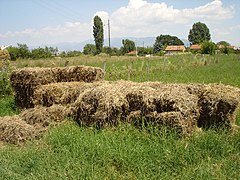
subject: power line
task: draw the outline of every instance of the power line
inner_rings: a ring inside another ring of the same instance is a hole
[[[80,20],[77,18],[72,16],[71,13],[69,13],[64,10],[59,6],[51,4],[49,4],[49,1],[39,0],[33,0],[35,1],[31,1],[33,2],[39,6],[40,6],[52,13],[54,13],[54,12],[58,14],[56,15],[60,15],[64,17],[65,17],[65,18],[70,20],[73,21]]]

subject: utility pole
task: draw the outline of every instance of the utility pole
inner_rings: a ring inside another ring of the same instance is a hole
[[[108,18],[108,31],[109,45],[109,49],[111,47],[110,38],[111,40],[110,35],[110,20]]]

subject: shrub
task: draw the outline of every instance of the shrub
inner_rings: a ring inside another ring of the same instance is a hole
[[[2,65],[0,67],[0,97],[2,97],[12,94],[12,89],[10,81],[10,71],[11,73],[9,62],[8,60],[4,61],[3,61]]]
[[[208,41],[204,41],[202,44],[201,48],[202,54],[209,54],[213,55],[215,52],[216,47],[215,43]]]

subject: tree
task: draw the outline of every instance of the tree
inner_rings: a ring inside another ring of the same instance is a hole
[[[30,57],[30,52],[27,45],[25,44],[19,44],[18,42],[17,46],[18,44],[18,58],[25,59]]]
[[[204,41],[201,46],[202,55],[203,54],[209,54],[213,55],[215,52],[216,47],[215,43],[208,41]]]
[[[225,41],[221,41],[217,43],[217,45],[221,52],[225,54],[229,54],[231,52],[229,47],[230,45],[231,44]]]
[[[137,47],[138,53],[138,55],[143,56],[151,54],[153,54],[153,47],[144,47],[146,48],[142,47]]]
[[[18,56],[18,48],[16,47],[11,46],[7,48],[8,51],[10,55],[10,59],[14,61],[17,60]]]
[[[184,45],[184,44],[178,37],[169,35],[159,35],[161,36],[157,36],[154,44],[154,53],[157,53],[163,50],[165,46],[170,45]]]
[[[96,54],[98,54],[102,52],[103,44],[104,40],[103,27],[103,23],[100,17],[99,16],[95,16],[94,19],[93,33],[96,49]]]
[[[23,59],[30,58],[31,54],[31,52],[29,50],[27,45],[25,44],[19,44],[18,42],[17,46],[19,47],[15,47],[11,46],[7,48],[9,52],[11,59],[11,60],[15,60],[19,58],[19,59]]]
[[[217,45],[221,45],[226,46],[224,47],[230,46],[230,42],[229,44],[227,41],[221,41],[217,43]]]
[[[188,36],[188,40],[189,40],[191,44],[199,44],[203,42],[204,41],[210,41],[211,37],[209,29],[206,24],[199,22],[193,24],[192,29],[191,28]]]
[[[125,54],[135,50],[136,49],[135,44],[135,42],[131,40],[127,39],[123,39],[122,41],[123,47],[122,45],[121,50],[122,54]]]
[[[83,54],[88,55],[92,55],[96,54],[96,46],[93,44],[86,44],[84,47]]]

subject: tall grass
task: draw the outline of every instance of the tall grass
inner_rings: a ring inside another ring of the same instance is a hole
[[[125,124],[121,124],[117,127],[113,128],[103,129],[80,127],[70,120],[63,124],[50,130],[42,139],[30,142],[25,145],[19,147],[6,145],[0,149],[0,179],[240,179],[239,169],[240,165],[240,132],[231,133],[222,131],[218,132],[210,130],[199,133],[189,138],[179,138],[174,131],[170,131],[166,128],[156,129],[150,127],[139,129],[131,125]],[[49,67],[53,67],[59,63],[64,66],[65,61],[69,61],[69,65],[89,65],[101,67],[106,67],[106,80],[117,80],[121,79],[137,81],[155,81],[185,83],[222,83],[240,87],[240,60],[238,56],[223,56],[218,57],[208,56],[203,57],[191,55],[184,55],[180,56],[176,56],[156,58],[116,57],[107,58],[97,57],[85,57],[71,58],[51,61],[47,60],[33,61],[18,61],[13,64],[16,67],[32,66]],[[11,97],[0,102],[1,108],[7,108],[0,111],[0,115],[15,113],[10,108],[13,100]],[[240,113],[238,113],[237,120],[237,124],[240,125]]]
[[[148,58],[142,57],[100,57],[84,56],[69,58],[41,60],[19,60],[12,63],[15,68],[30,67],[48,67],[63,66],[67,63],[69,66],[84,65],[99,67],[105,67],[106,72],[105,79],[108,80],[119,80],[119,79],[136,81],[140,82],[149,81],[156,81],[180,83],[222,83],[240,87],[239,83],[240,81],[240,55],[221,55],[209,56],[205,55],[204,57],[197,55],[188,54],[186,55],[182,55],[163,57],[152,57]]]
[[[240,142],[239,144],[240,132],[232,136],[225,132],[217,133],[213,131],[208,131],[194,136],[188,139],[179,139],[175,133],[167,133],[165,129],[157,130],[151,132],[137,129],[132,126],[122,125],[114,129],[108,129],[98,130],[91,128],[78,127],[73,123],[67,123],[51,130],[47,136],[42,140],[37,142],[29,143],[25,146],[20,148],[10,147],[5,148],[0,151],[0,178],[3,179],[239,179],[240,151]]]

